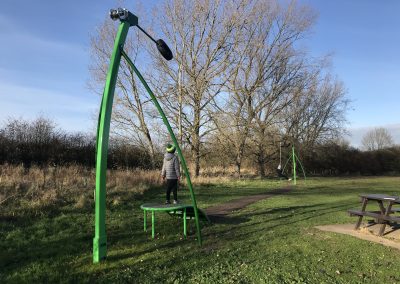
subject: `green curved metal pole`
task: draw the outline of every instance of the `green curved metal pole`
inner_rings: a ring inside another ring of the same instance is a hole
[[[306,180],[306,176],[304,168],[300,160],[296,154],[295,157],[296,155],[296,159],[299,163],[301,167],[303,174],[305,182]]]
[[[93,240],[93,262],[96,263],[105,258],[107,253],[107,243],[105,223],[106,205],[106,181],[107,159],[110,125],[114,94],[119,66],[121,57],[120,48],[124,45],[130,25],[128,22],[121,22],[117,33],[111,58],[105,86],[102,99],[97,132],[96,151],[96,180],[95,203],[95,236]]]
[[[295,186],[297,184],[296,177],[297,179],[296,168],[296,163],[298,162],[301,168],[303,173],[304,179],[306,182],[306,176],[304,168],[300,160],[296,154],[295,155],[295,150],[293,145],[292,148],[292,153],[287,160],[283,168],[282,167],[282,171],[283,173],[290,160],[292,160],[293,164],[293,181]]]
[[[162,118],[163,121],[167,128],[172,140],[175,145],[180,159],[182,164],[182,168],[183,168],[190,193],[193,206],[194,207],[195,221],[197,231],[198,241],[200,245],[202,244],[201,231],[198,213],[197,205],[190,177],[186,162],[183,155],[176,138],[174,133],[166,117],[164,112],[154,94],[141,74],[127,54],[122,50],[120,52],[127,62],[129,64],[145,87],[157,109]]]
[[[282,167],[282,172],[284,172],[286,168],[287,165],[291,159],[291,157],[290,155],[286,162],[283,168]]]
[[[297,179],[296,172],[296,158],[294,146],[292,146],[292,153],[293,169],[293,182],[295,186],[297,184],[296,177]]]
[[[130,26],[134,26],[138,24],[138,18],[128,11],[128,16],[122,19],[118,29],[111,58],[105,86],[102,98],[97,130],[96,151],[96,178],[95,201],[95,236],[93,240],[93,262],[97,263],[106,258],[107,251],[107,243],[105,222],[106,206],[106,181],[107,159],[110,126],[113,101],[121,55],[123,55],[131,65],[149,93],[154,103],[159,111],[176,147],[184,169],[191,195],[195,216],[199,244],[201,245],[202,241],[198,213],[197,206],[190,178],[184,158],[175,136],[159,104],[154,95],[140,73],[133,64],[129,58],[123,51],[123,49]]]

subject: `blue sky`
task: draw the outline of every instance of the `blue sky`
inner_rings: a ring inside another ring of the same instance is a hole
[[[96,124],[93,119],[97,114],[100,98],[87,88],[89,59],[89,36],[95,29],[108,16],[109,9],[117,6],[116,1],[41,1],[1,0],[0,5],[0,36],[1,40],[0,51],[0,123],[4,122],[8,117],[22,117],[26,119],[32,119],[41,114],[52,119],[63,129],[70,131],[93,131]],[[153,3],[141,5],[151,10]],[[135,9],[134,1],[128,8]]]
[[[349,138],[354,145],[359,145],[363,134],[372,127],[385,126],[392,134],[396,143],[400,143],[400,118],[398,109],[400,101],[400,59],[399,55],[400,37],[398,30],[400,26],[400,18],[397,14],[400,10],[400,1],[392,0],[383,1],[363,0],[339,0],[331,1],[303,0],[302,3],[307,3],[318,12],[319,16],[308,45],[313,55],[321,55],[331,52],[333,53],[333,71],[345,84],[354,109],[348,112],[349,129],[353,136]]]
[[[109,9],[118,6],[117,1],[106,0],[100,1],[41,1],[1,0],[0,5],[0,72],[0,123],[10,116],[15,117],[34,118],[40,113],[55,120],[61,128],[71,131],[93,131],[95,123],[93,119],[96,115],[100,98],[87,89],[89,57],[89,36],[108,14]],[[398,115],[400,82],[400,61],[398,53],[400,42],[400,18],[397,13],[400,9],[400,1],[392,0],[381,1],[363,0],[338,0],[332,1],[300,0],[300,3],[307,3],[317,11],[319,16],[307,43],[309,49],[312,55],[317,56],[333,53],[333,62],[332,71],[345,83],[353,108],[348,114],[350,132],[354,134],[350,139],[354,145],[359,144],[360,137],[371,127],[380,126],[388,127],[394,136],[397,143],[400,143],[400,120]],[[128,8],[134,11],[137,5],[150,12],[156,1],[126,1]]]

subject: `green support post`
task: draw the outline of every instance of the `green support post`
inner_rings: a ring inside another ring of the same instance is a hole
[[[188,209],[184,208],[183,217],[184,225],[183,223],[184,227],[184,238],[188,237],[187,236],[187,219],[186,221],[187,216],[186,211]]]
[[[154,240],[155,236],[155,212],[156,211],[152,210],[152,237]]]
[[[306,181],[306,176],[305,171],[300,159],[299,159],[297,155],[296,156],[296,160],[299,164],[301,168],[303,173],[304,181]]]
[[[296,158],[294,145],[292,145],[292,152],[293,168],[293,180],[295,186],[297,184],[296,177]]]
[[[195,216],[195,221],[198,239],[199,244],[202,244],[201,232],[198,212],[197,205],[189,173],[186,163],[185,159],[180,148],[175,135],[157,99],[145,80],[141,74],[127,54],[122,50],[121,51],[122,55],[141,81],[151,98],[158,111],[161,116],[163,121],[167,128],[171,138],[177,150],[178,155],[181,161],[182,167],[183,168],[190,193]]]
[[[117,77],[121,56],[120,50],[124,45],[128,32],[130,24],[126,22],[121,22],[117,33],[111,58],[105,86],[103,94],[98,124],[96,147],[96,181],[95,204],[95,236],[93,240],[93,262],[96,263],[105,258],[107,253],[107,241],[105,224],[106,212],[106,181],[107,159],[109,136],[113,99]]]
[[[297,164],[298,162],[300,166],[303,173],[304,179],[306,182],[306,176],[304,168],[300,160],[296,154],[295,153],[295,149],[293,145],[292,148],[292,152],[286,162],[282,170],[283,172],[288,164],[290,165],[290,160],[292,160],[293,180],[293,184],[296,185],[297,183]]]
[[[147,230],[147,212],[148,211],[144,210],[144,232],[148,231]]]

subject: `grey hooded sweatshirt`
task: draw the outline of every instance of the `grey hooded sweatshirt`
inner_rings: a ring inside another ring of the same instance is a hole
[[[164,158],[162,169],[161,173],[162,177],[166,177],[168,179],[177,179],[181,176],[180,175],[179,158],[173,153],[165,153]]]

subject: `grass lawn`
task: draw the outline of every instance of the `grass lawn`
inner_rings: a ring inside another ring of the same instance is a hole
[[[200,248],[195,239],[194,222],[189,222],[189,238],[182,241],[182,223],[166,214],[158,214],[156,229],[157,237],[152,241],[150,232],[143,233],[143,217],[139,205],[145,202],[164,201],[164,190],[157,188],[152,189],[129,203],[110,204],[107,215],[108,257],[106,261],[96,265],[92,265],[93,208],[79,209],[69,206],[45,213],[0,217],[0,283],[46,282],[147,283],[400,283],[400,251],[349,236],[319,231],[313,226],[340,223],[354,223],[356,218],[347,216],[346,209],[361,207],[357,195],[361,193],[382,193],[400,195],[400,178],[331,178],[311,179],[305,184],[301,184],[288,193],[260,201],[234,213],[222,223],[209,225],[203,228],[204,245]],[[241,197],[268,192],[287,184],[269,180],[252,180],[202,186],[196,188],[199,207],[204,208]],[[188,194],[180,191],[183,200],[188,200]]]

